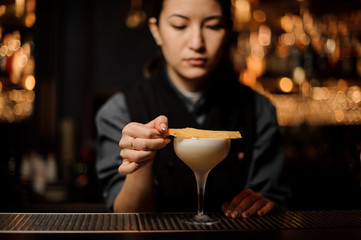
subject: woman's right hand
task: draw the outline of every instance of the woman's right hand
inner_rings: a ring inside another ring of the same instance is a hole
[[[148,164],[153,162],[157,150],[162,148],[166,146],[171,140],[165,137],[167,132],[168,126],[168,118],[162,115],[156,118],[150,122],[146,124],[142,124],[134,122],[127,124],[123,129],[122,133],[122,137],[119,142],[119,147],[121,148],[120,155],[124,162],[118,167],[118,172],[122,174],[130,174],[136,171],[140,168]]]

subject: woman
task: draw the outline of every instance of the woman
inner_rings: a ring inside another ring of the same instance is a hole
[[[96,117],[99,144],[97,164],[98,174],[104,186],[104,196],[108,206],[116,212],[165,211],[196,211],[196,187],[193,172],[175,156],[169,138],[165,137],[168,127],[176,128],[189,127],[220,130],[239,130],[243,136],[243,140],[232,140],[232,147],[229,156],[212,170],[208,178],[205,199],[205,211],[216,211],[222,209],[226,216],[234,218],[257,215],[262,216],[272,211],[278,206],[285,208],[289,191],[280,179],[284,158],[284,151],[280,141],[275,110],[268,100],[239,83],[230,66],[225,59],[225,51],[231,30],[230,1],[218,0],[162,0],[159,7],[160,12],[149,20],[150,30],[157,44],[162,50],[163,59],[151,74],[150,78],[133,87],[115,95],[100,109]]]

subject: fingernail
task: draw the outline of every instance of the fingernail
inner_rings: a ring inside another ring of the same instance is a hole
[[[244,216],[247,217],[249,217],[250,213],[249,215],[249,212],[244,212]]]
[[[239,212],[236,210],[232,212],[232,216],[233,218],[237,218],[239,216]]]
[[[263,216],[264,214],[263,210],[262,212],[261,210],[259,213],[259,216]]]
[[[166,131],[166,124],[165,123],[161,123],[160,126],[163,131]]]
[[[231,215],[231,210],[227,210],[225,213],[226,218],[227,217],[230,217]]]

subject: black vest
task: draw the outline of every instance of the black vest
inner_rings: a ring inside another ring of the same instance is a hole
[[[132,122],[146,123],[163,114],[168,117],[170,128],[179,128],[190,127],[213,130],[239,130],[243,138],[239,140],[231,140],[231,150],[227,158],[215,167],[209,174],[206,186],[205,199],[205,211],[219,211],[222,203],[230,200],[243,189],[247,175],[254,135],[254,123],[255,113],[254,92],[247,87],[240,84],[229,77],[222,74],[213,74],[213,81],[206,95],[205,107],[207,112],[206,120],[201,126],[196,122],[193,116],[186,108],[184,104],[170,84],[164,72],[162,70],[154,76],[139,83],[135,86],[124,91]],[[163,149],[158,151],[155,159],[154,166],[157,200],[157,210],[162,211],[195,211],[197,207],[197,194],[195,177],[192,171],[175,155],[172,142]],[[238,152],[244,152],[246,157],[242,160],[238,159]]]

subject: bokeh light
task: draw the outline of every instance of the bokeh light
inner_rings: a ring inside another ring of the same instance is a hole
[[[286,77],[282,77],[284,78],[281,78],[279,82],[279,86],[281,90],[282,91],[286,93],[288,93],[292,91],[293,87],[293,83],[291,79]]]
[[[256,21],[260,23],[261,23],[265,22],[267,18],[266,19],[266,14],[261,10],[255,10],[253,13],[253,17],[255,20]]]
[[[30,75],[26,77],[25,82],[25,88],[28,90],[33,90],[35,86],[36,83],[35,78],[33,75]]]

